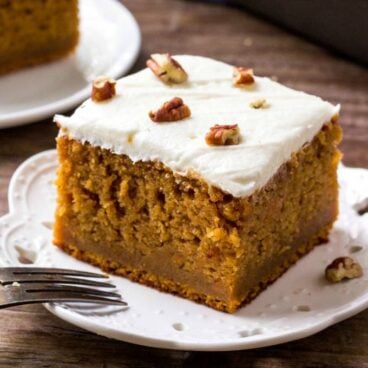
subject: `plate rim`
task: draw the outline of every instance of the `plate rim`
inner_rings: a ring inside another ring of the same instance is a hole
[[[90,93],[90,86],[88,85],[83,88],[76,91],[73,94],[41,106],[24,109],[19,112],[13,112],[4,114],[0,114],[0,130],[3,129],[30,124],[39,120],[43,120],[49,118],[54,114],[63,112],[75,107],[89,97]],[[122,3],[117,0],[104,0],[110,2],[110,4],[118,9],[124,16],[132,29],[134,33],[134,38],[136,42],[129,45],[131,51],[129,55],[129,59],[123,63],[118,60],[111,65],[113,66],[119,65],[111,75],[112,78],[117,78],[123,75],[131,69],[138,57],[141,49],[142,41],[142,35],[137,21],[131,11]],[[63,61],[61,60],[57,60],[54,62]],[[37,68],[37,66],[28,69]],[[94,1],[93,6],[97,3]],[[66,57],[67,59],[70,55]]]
[[[106,326],[98,326],[98,331],[92,327],[96,326],[86,317],[63,307],[49,303],[42,304],[49,312],[65,321],[90,332],[112,339],[147,347],[173,350],[218,352],[225,351],[234,351],[247,350],[272,346],[294,341],[311,336],[323,330],[357,314],[368,308],[368,294],[356,300],[357,305],[346,309],[322,321],[318,324],[306,327],[302,330],[298,330],[282,333],[265,338],[264,335],[258,339],[254,337],[252,341],[247,342],[246,340],[238,342],[229,341],[221,343],[211,343],[195,342],[175,341],[167,339],[149,337],[120,330],[118,332]]]

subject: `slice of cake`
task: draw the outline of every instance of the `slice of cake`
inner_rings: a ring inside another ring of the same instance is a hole
[[[63,57],[73,51],[78,41],[78,4],[76,0],[0,0],[0,74],[28,66],[46,62]]]
[[[267,78],[254,76],[251,69],[233,66],[203,57],[155,55],[147,63],[149,68],[117,81],[101,78],[94,83],[92,98],[81,105],[71,117],[56,116],[55,120],[60,127],[57,143],[60,166],[57,181],[58,198],[54,234],[54,244],[75,257],[99,266],[105,270],[164,291],[170,292],[224,311],[232,312],[251,300],[312,248],[326,240],[338,213],[336,168],[341,155],[336,147],[341,138],[341,129],[337,122],[338,108],[313,96],[287,88]]]

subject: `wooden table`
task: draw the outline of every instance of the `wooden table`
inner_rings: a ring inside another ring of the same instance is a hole
[[[207,55],[231,63],[253,66],[259,75],[276,76],[282,83],[320,96],[329,101],[342,104],[341,120],[345,133],[342,145],[345,165],[368,167],[368,75],[367,70],[302,39],[237,9],[194,2],[170,0],[125,0],[124,2],[135,15],[141,27],[143,36],[143,48],[134,70],[142,68],[148,55],[153,52],[164,52]],[[79,329],[54,317],[40,306],[27,306],[0,311],[0,367],[124,367],[274,367],[368,367],[368,310],[357,315],[314,336],[278,346],[248,351],[217,353],[184,352],[145,348],[103,338]],[[10,177],[18,165],[29,156],[55,146],[56,128],[50,119],[31,125],[0,131],[0,215],[7,213],[7,189]]]

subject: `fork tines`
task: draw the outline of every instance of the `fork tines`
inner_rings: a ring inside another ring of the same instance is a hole
[[[15,274],[54,274],[85,277],[100,278],[108,278],[108,275],[99,273],[95,273],[89,272],[70,269],[55,268],[33,267],[8,267],[0,269]]]
[[[116,287],[112,283],[93,280],[93,278],[100,279],[108,279],[107,275],[75,270],[46,268],[24,267],[10,267],[8,268],[0,268],[0,284],[4,286],[2,293],[4,294],[0,308],[21,304],[45,302],[92,302],[117,305],[127,305],[116,291],[111,289]],[[110,288],[110,291],[101,290],[98,288]]]

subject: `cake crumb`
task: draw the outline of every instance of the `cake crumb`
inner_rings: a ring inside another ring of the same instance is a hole
[[[132,144],[134,140],[135,134],[133,133],[129,134],[128,133],[127,139],[127,143]]]
[[[350,248],[350,253],[355,253],[359,252],[364,249],[362,246],[358,245],[352,245]]]
[[[295,307],[294,310],[300,312],[307,312],[311,311],[311,308],[307,305],[299,305]]]

